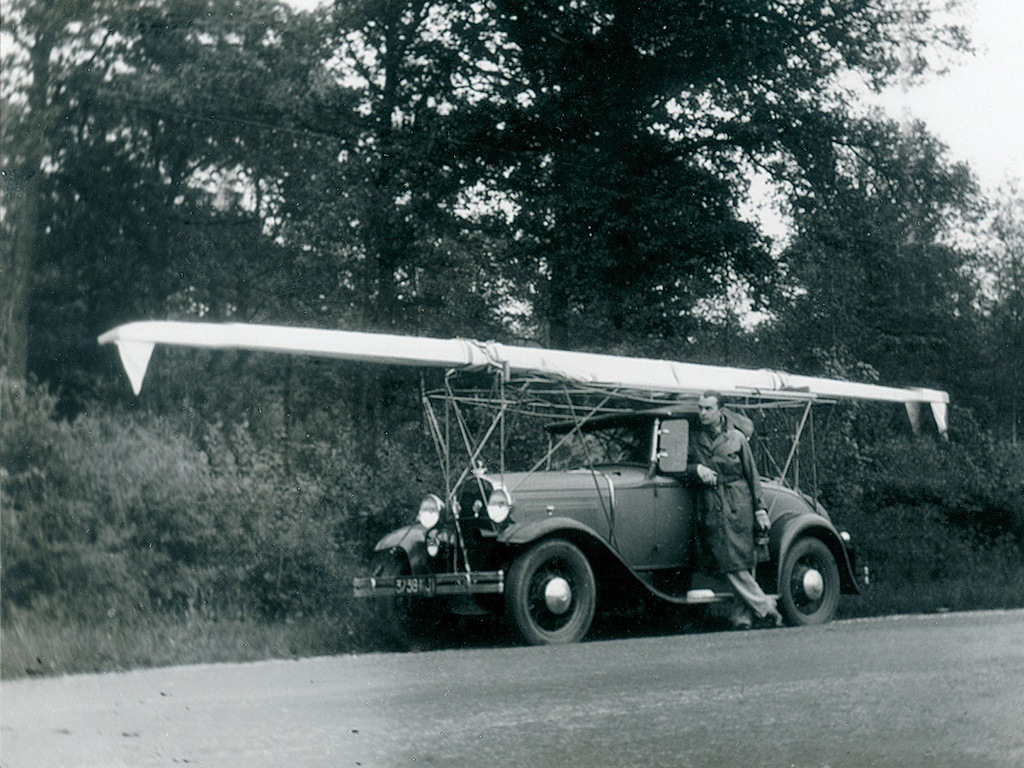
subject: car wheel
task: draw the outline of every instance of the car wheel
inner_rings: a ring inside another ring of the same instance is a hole
[[[831,550],[821,540],[805,536],[793,543],[786,552],[780,580],[780,608],[788,623],[795,626],[825,624],[833,618],[838,607],[840,592],[839,570]]]
[[[570,643],[580,641],[591,627],[596,607],[596,587],[592,569],[585,555],[574,545],[562,539],[548,539],[527,550],[514,561],[509,571],[505,592],[506,613],[517,635],[525,643],[535,645]]]
[[[390,645],[402,650],[427,648],[439,644],[446,616],[435,599],[393,595],[376,599],[377,624]],[[376,555],[371,572],[375,577],[390,578],[412,575],[408,560],[403,554],[389,552]]]

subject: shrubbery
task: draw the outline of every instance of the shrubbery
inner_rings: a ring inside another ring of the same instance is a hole
[[[118,414],[82,415],[70,422],[54,419],[55,399],[39,389],[21,390],[5,387],[0,448],[2,452],[2,537],[3,609],[6,618],[13,608],[88,621],[118,612],[200,611],[205,615],[259,614],[278,618],[340,608],[348,598],[351,580],[374,537],[412,514],[426,479],[415,451],[395,450],[387,439],[381,443],[374,462],[362,461],[353,432],[341,433],[337,446],[313,445],[305,463],[319,471],[295,471],[275,449],[257,446],[245,425],[209,427],[199,446],[163,418]]]
[[[833,422],[819,449],[822,500],[840,524],[852,533],[860,559],[872,569],[874,584],[863,599],[851,602],[857,612],[872,613],[899,610],[966,609],[1024,604],[1024,446],[995,440],[978,430],[968,412],[953,410],[949,442],[930,436],[917,437],[877,425],[869,414],[847,412]]]

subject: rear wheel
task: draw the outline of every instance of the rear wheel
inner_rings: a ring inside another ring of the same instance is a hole
[[[825,624],[833,618],[838,607],[840,592],[840,580],[838,567],[831,551],[826,544],[816,538],[806,537],[795,541],[786,553],[780,580],[780,608],[788,623],[795,626]]]
[[[569,643],[580,641],[591,627],[596,607],[596,587],[592,569],[585,555],[573,543],[560,539],[549,539],[534,546],[519,556],[510,567],[505,593],[506,613],[518,637],[526,643],[534,645]]]

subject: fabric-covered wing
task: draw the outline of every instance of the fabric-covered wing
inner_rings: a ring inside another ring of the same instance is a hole
[[[101,344],[115,343],[135,393],[139,394],[154,346],[160,344],[219,349],[238,349],[291,353],[384,364],[459,369],[498,369],[515,376],[534,375],[575,383],[648,392],[694,394],[709,390],[747,397],[817,397],[872,400],[904,403],[913,422],[919,422],[921,405],[929,404],[940,432],[946,432],[947,393],[932,389],[900,388],[797,375],[765,369],[748,369],[517,346],[464,339],[447,339],[269,325],[164,321],[142,321],[119,326],[98,337]]]

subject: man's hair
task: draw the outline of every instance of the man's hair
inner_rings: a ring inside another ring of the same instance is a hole
[[[717,403],[718,407],[722,408],[725,404],[724,399],[720,392],[713,390],[707,390],[701,395],[701,399],[711,398],[715,398]]]

